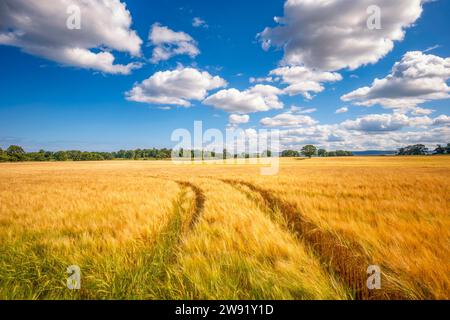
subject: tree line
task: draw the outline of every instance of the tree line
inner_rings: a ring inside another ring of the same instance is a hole
[[[21,146],[11,145],[6,150],[0,149],[0,162],[39,161],[96,161],[120,159],[137,160],[158,160],[171,159],[172,155],[172,149],[163,148],[159,149],[154,148],[150,149],[120,150],[116,152],[93,152],[74,150],[56,152],[41,150],[37,152],[26,152]],[[185,150],[181,149],[176,151],[180,158],[203,159],[225,159],[240,158],[263,157],[271,157],[272,153],[269,149],[260,154],[252,154],[244,153],[239,155],[235,154],[230,154],[225,148],[222,153],[217,153],[212,151],[196,150]],[[325,149],[319,149],[312,145],[306,145],[300,151],[294,150],[285,150],[281,152],[280,157],[297,157],[304,156],[310,158],[314,156],[323,157],[340,157],[353,156],[353,152],[344,150],[328,151]],[[407,155],[450,154],[450,142],[445,146],[439,145],[432,151],[422,144],[408,146],[398,149],[397,155]]]
[[[11,145],[5,150],[0,149],[0,162],[40,161],[96,161],[120,159],[137,160],[153,159],[158,160],[171,159],[173,150],[165,148],[161,149],[154,148],[150,149],[120,150],[116,152],[92,152],[75,150],[63,151],[56,151],[56,152],[41,150],[37,152],[26,152],[21,146]],[[225,148],[221,154],[213,151],[195,150],[185,150],[181,149],[174,152],[182,159],[200,159],[204,160],[211,159],[225,159],[248,158],[271,157],[273,153],[269,149],[259,154],[250,154],[248,153],[234,154],[229,153]],[[348,156],[354,155],[349,151],[338,150],[336,151],[328,151],[324,149],[318,149],[314,146],[308,145],[302,148],[301,151],[290,150],[286,150],[281,153],[281,157],[299,157],[303,155],[307,157],[311,157],[316,155],[321,157]]]
[[[282,157],[299,157],[302,155],[306,157],[311,158],[312,156],[327,157],[340,157],[353,156],[353,153],[350,151],[339,150],[333,151],[328,151],[325,149],[319,149],[316,147],[312,145],[305,145],[300,151],[292,150],[284,150],[281,154]]]
[[[150,149],[120,150],[116,152],[91,152],[75,150],[53,152],[49,151],[41,150],[37,152],[27,152],[20,146],[12,145],[5,150],[0,149],[0,162],[42,161],[96,161],[122,159],[133,160],[163,160],[172,158],[172,149],[163,148],[159,149],[154,148]],[[229,153],[225,148],[222,153],[217,153],[213,151],[197,150],[185,150],[181,149],[174,152],[180,159],[200,159],[204,160],[211,159],[224,159],[241,158],[264,157],[272,157],[272,152],[268,149],[261,154],[256,154],[242,153],[238,155]]]
[[[172,150],[164,148],[159,150],[155,148],[151,149],[122,150],[115,152],[93,152],[74,150],[53,152],[49,151],[41,150],[37,152],[25,152],[22,147],[16,145],[12,145],[5,150],[0,149],[0,162],[36,161],[96,161],[120,159],[138,160],[149,159],[170,159]]]
[[[397,154],[398,155],[425,155],[430,154],[430,153],[439,155],[440,154],[450,154],[450,144],[449,142],[446,146],[438,145],[437,146],[433,151],[430,151],[425,145],[421,144],[412,145],[408,146],[398,149]]]

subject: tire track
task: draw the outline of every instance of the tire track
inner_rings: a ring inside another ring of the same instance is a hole
[[[173,203],[173,210],[170,221],[160,234],[156,241],[151,253],[149,271],[155,284],[150,293],[151,299],[159,299],[170,298],[170,270],[177,262],[183,239],[188,236],[188,234],[194,230],[204,210],[205,196],[199,188],[190,182],[169,180],[178,184],[182,188]],[[194,195],[194,199],[188,199],[188,190],[192,191]],[[193,203],[187,208],[184,206],[189,202]],[[165,179],[160,177],[151,177],[157,179]]]
[[[190,188],[193,192],[195,196],[193,212],[191,216],[191,219],[189,223],[189,229],[192,231],[199,220],[204,210],[205,198],[205,197],[202,191],[198,187],[193,184],[189,182],[183,181],[174,181],[177,183],[181,186],[185,187],[186,188]]]
[[[366,283],[368,276],[366,273],[367,267],[372,264],[369,257],[364,254],[362,249],[357,243],[352,243],[345,245],[335,234],[321,229],[316,225],[305,218],[300,212],[296,206],[290,203],[283,201],[275,196],[269,191],[244,181],[237,180],[223,179],[222,181],[242,191],[246,192],[253,201],[258,202],[251,194],[239,187],[245,186],[251,191],[259,195],[263,200],[263,204],[272,219],[278,214],[281,214],[283,219],[287,224],[289,230],[299,239],[304,241],[312,250],[321,262],[327,267],[328,271],[336,275],[345,285],[349,289],[356,300],[391,300],[408,299],[401,292],[387,285],[385,276],[382,281],[383,288],[379,290],[368,290]]]
[[[167,177],[161,176],[150,176],[151,178],[164,180],[169,181],[176,183],[183,189],[191,189],[194,194],[194,205],[192,209],[191,208],[191,217],[188,225],[191,232],[195,227],[203,213],[204,209],[204,205],[206,200],[205,196],[201,189],[194,184],[188,181],[174,180]],[[180,204],[182,201],[175,201]]]

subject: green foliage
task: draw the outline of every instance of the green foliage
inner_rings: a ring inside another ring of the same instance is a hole
[[[122,150],[115,152],[91,152],[75,150],[61,151],[54,152],[42,150],[26,153],[22,147],[15,145],[11,145],[6,150],[0,149],[0,162],[35,161],[98,161],[119,159],[140,160],[146,160],[153,159],[158,160],[171,159],[172,153],[172,149],[165,148],[161,149],[154,148],[150,149]],[[184,154],[190,155],[191,159],[231,159],[241,157],[245,158],[254,157],[268,157],[272,156],[272,151],[267,150],[260,154],[249,154],[233,155],[223,148],[223,153],[217,153],[213,151],[197,150],[185,150],[181,149],[176,151],[182,158]],[[302,154],[307,157],[311,157],[317,155],[320,157],[338,157],[353,156],[352,152],[343,150],[329,151],[322,149],[318,149],[312,145],[305,145],[300,152],[295,150],[285,150],[281,152],[281,157],[298,157]],[[397,155],[424,155],[429,153],[428,148],[421,144],[399,148]],[[446,146],[438,145],[434,151],[435,154],[450,154],[450,142]]]
[[[319,149],[318,152],[318,156],[321,157],[326,157],[327,155],[327,151],[324,149]]]
[[[304,156],[310,157],[316,154],[320,157],[335,157],[337,156],[342,157],[349,156],[353,156],[353,153],[350,151],[339,150],[335,151],[328,151],[324,149],[318,149],[317,151],[316,147],[312,146],[313,145],[309,145],[302,148],[301,154],[306,155]],[[300,157],[300,153],[299,151],[291,150],[285,150],[281,153],[281,157]]]
[[[301,153],[305,156],[310,158],[317,153],[317,148],[315,146],[311,145],[306,145],[301,149]]]
[[[9,157],[7,153],[0,148],[0,162],[5,162],[9,161]]]
[[[339,150],[336,151],[336,156],[341,157],[349,156],[353,156],[353,153],[349,151]]]
[[[284,150],[283,152],[282,150],[281,156],[284,157],[299,157],[300,155],[301,154],[297,151],[293,150]]]
[[[170,159],[172,150],[164,148],[162,149],[154,149],[121,150],[117,152],[91,152],[75,150],[53,152],[49,151],[41,150],[37,152],[32,152],[26,153],[21,146],[11,145],[6,151],[0,150],[0,162],[31,161],[96,161],[120,159],[132,159],[136,160],[151,159]]]
[[[24,161],[26,158],[26,154],[22,147],[15,145],[10,145],[6,151],[6,152],[11,162],[12,161]]]
[[[68,159],[67,153],[63,151],[59,151],[54,154],[54,156],[55,160],[60,161],[67,161]]]
[[[437,145],[437,148],[433,151],[437,154],[444,154],[448,151],[446,149],[448,148],[444,147],[440,146],[442,145]]]
[[[415,144],[417,145],[413,145],[402,148],[399,149],[397,154],[400,155],[424,155],[428,154],[428,148],[424,147],[426,146],[422,144]]]
[[[33,152],[27,153],[27,157],[29,161],[47,161],[51,160],[52,156],[52,153],[49,153],[43,150],[38,151],[40,152]]]

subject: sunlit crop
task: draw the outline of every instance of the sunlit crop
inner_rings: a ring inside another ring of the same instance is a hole
[[[257,165],[214,164],[176,165],[168,161],[135,161],[36,163],[0,164],[0,299],[340,299],[450,299],[450,157],[438,157],[363,157],[308,159],[282,159],[278,176],[262,176]],[[368,265],[379,265],[382,271],[382,289],[373,291],[366,288]],[[77,264],[81,270],[81,290],[68,290],[66,268]]]

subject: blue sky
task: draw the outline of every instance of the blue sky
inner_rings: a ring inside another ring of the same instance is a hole
[[[283,146],[296,149],[309,142],[331,149],[392,149],[406,144],[423,142],[428,145],[450,142],[449,119],[448,81],[450,74],[449,2],[443,0],[427,3],[419,0],[401,1],[395,7],[382,0],[370,2],[380,4],[382,30],[374,35],[359,25],[347,26],[355,31],[347,36],[330,37],[337,44],[327,43],[328,35],[311,36],[318,24],[346,28],[346,14],[352,14],[362,21],[367,18],[364,0],[357,6],[340,12],[333,8],[322,9],[293,1],[284,8],[285,1],[136,1],[115,1],[117,14],[130,18],[130,24],[115,25],[107,9],[97,8],[98,12],[89,13],[90,7],[81,7],[81,30],[68,30],[62,22],[69,16],[63,5],[56,19],[47,7],[56,2],[50,1],[37,12],[29,8],[26,1],[17,1],[15,6],[7,0],[2,5],[10,6],[0,14],[0,148],[16,143],[30,150],[46,149],[50,150],[71,149],[110,151],[125,148],[172,147],[175,143],[170,141],[171,132],[178,128],[192,129],[194,120],[202,120],[205,128],[218,128],[222,130],[231,125],[246,129],[277,128],[283,131]],[[140,64],[124,72],[96,61],[88,65],[58,49],[80,47],[96,54],[105,51],[115,56],[114,65]],[[162,78],[179,76],[183,69],[188,77],[177,80],[175,88],[185,86],[192,96],[155,87],[141,86],[142,82],[160,72]],[[158,41],[149,39],[149,32],[156,26],[154,37],[160,39],[165,29],[171,32],[162,42],[170,57],[151,61]],[[303,68],[312,72],[287,82],[269,73],[282,67],[284,71]],[[352,49],[349,57],[339,45],[353,37],[356,45],[367,40],[368,46]],[[412,72],[400,72],[393,80],[388,77],[397,62]],[[82,33],[95,21],[110,31]],[[27,16],[32,22],[32,29],[10,17]],[[132,35],[114,37],[113,32],[134,31],[141,43]],[[423,12],[408,16],[393,14],[421,8]],[[316,79],[317,74],[341,78],[331,81]],[[405,33],[403,39],[392,41],[397,30]],[[276,24],[274,16],[285,17],[285,25]],[[379,86],[371,86],[375,78],[387,80]],[[145,90],[138,95],[129,93],[137,86]],[[379,39],[393,42],[393,48],[380,44]],[[250,78],[270,77],[269,81],[250,81]],[[363,94],[354,91],[364,87],[373,87]],[[229,118],[233,113],[242,123],[234,123]],[[205,22],[197,26],[192,25],[195,17]],[[177,99],[183,99],[189,106],[173,103]],[[210,84],[215,76],[225,83]],[[309,90],[311,82],[323,88]],[[182,47],[184,51],[179,55],[172,51]],[[332,19],[342,14],[344,22]],[[345,107],[348,112],[336,113],[338,109]],[[272,46],[263,48],[264,41],[269,41]],[[42,18],[49,11],[48,22]],[[198,82],[208,82],[208,88]],[[288,91],[290,84],[297,89]],[[136,54],[136,44],[141,54]],[[361,61],[356,67],[351,63]]]

